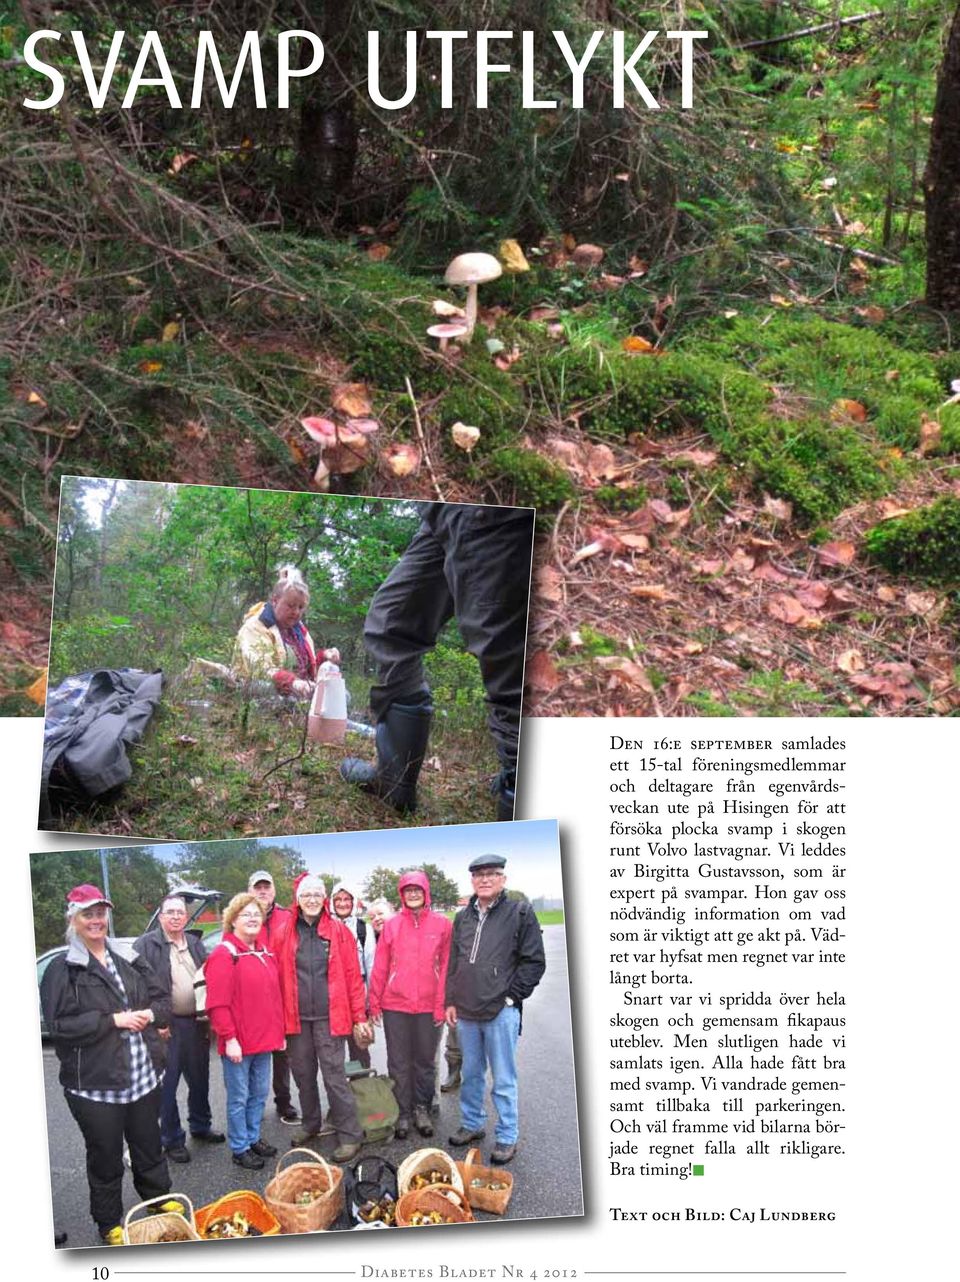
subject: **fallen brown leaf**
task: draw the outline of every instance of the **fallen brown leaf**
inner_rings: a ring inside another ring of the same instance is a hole
[[[846,541],[833,541],[823,544],[815,550],[816,559],[824,565],[842,567],[849,566],[855,558],[856,552],[855,545]]]
[[[836,661],[836,665],[839,670],[847,674],[854,674],[861,671],[865,668],[865,661],[861,652],[855,649],[849,649],[842,652],[838,657]]]
[[[663,584],[635,585],[629,589],[629,595],[642,599],[662,602],[673,601],[677,599],[675,595],[668,592]]]
[[[796,626],[804,622],[808,616],[803,604],[795,597],[782,593],[771,597],[767,604],[767,612],[773,618],[792,626]]]
[[[712,451],[693,449],[680,452],[674,456],[675,460],[681,462],[689,462],[695,466],[702,467],[710,466],[716,461],[717,455],[717,451]]]
[[[332,395],[333,408],[351,418],[362,418],[372,414],[372,404],[369,389],[365,383],[346,383],[334,387]]]
[[[867,417],[867,410],[860,402],[847,398],[838,398],[831,407],[830,416],[834,421],[848,420],[858,422],[864,422]]]
[[[392,255],[392,247],[382,242],[376,242],[367,249],[366,254],[371,261],[378,262],[384,261]]]
[[[622,683],[636,687],[649,694],[654,694],[654,688],[644,669],[631,660],[620,656],[598,656],[594,661],[598,667],[609,672]]]
[[[793,514],[792,503],[765,494],[763,504],[763,510],[775,520],[787,522],[791,520]]]
[[[896,602],[897,598],[897,592],[893,587],[886,585],[881,585],[877,591],[877,598],[884,603],[889,604]]]
[[[908,592],[903,600],[907,610],[911,613],[923,616],[928,614],[935,609],[938,599],[935,592]]]
[[[532,690],[543,693],[548,693],[555,689],[560,683],[561,677],[547,651],[542,649],[534,652],[527,661],[525,680],[527,686]]]
[[[920,427],[918,452],[921,457],[925,457],[935,449],[940,442],[942,434],[942,426],[940,422],[924,417],[921,422]]]
[[[536,593],[544,600],[553,603],[560,603],[563,599],[563,589],[564,577],[558,569],[550,564],[539,568],[535,576]]]
[[[47,690],[47,671],[45,668],[38,676],[24,691],[25,696],[40,707],[45,706]]]

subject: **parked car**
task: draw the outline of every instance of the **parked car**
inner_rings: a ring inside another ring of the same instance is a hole
[[[188,914],[187,929],[193,928],[198,929],[197,922],[208,910],[215,908],[223,898],[222,892],[195,886],[179,886],[170,890],[184,900]],[[45,952],[36,959],[38,989],[50,961],[66,952],[66,945],[61,945]],[[139,935],[153,928],[159,917],[159,904],[149,918],[142,931],[132,936],[115,937],[119,943],[131,946]],[[219,943],[222,937],[222,928],[219,922],[208,932],[202,932],[204,941],[209,951]],[[49,1031],[46,1027],[41,1009],[40,1016],[41,1038],[49,1038]]]

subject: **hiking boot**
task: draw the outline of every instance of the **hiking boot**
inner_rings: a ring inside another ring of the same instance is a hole
[[[261,1158],[268,1158],[276,1156],[278,1151],[276,1147],[273,1146],[261,1138],[251,1145],[249,1151],[254,1153]]]
[[[290,1125],[296,1125],[301,1121],[300,1114],[291,1104],[283,1107],[277,1107],[277,1112],[280,1120],[283,1124]]]
[[[345,1163],[351,1161],[360,1153],[362,1146],[361,1142],[348,1142],[342,1144],[335,1148],[332,1154],[333,1161],[337,1163]]]
[[[242,1152],[233,1154],[232,1159],[233,1163],[247,1170],[261,1170],[264,1166],[264,1159],[252,1151],[252,1147]]]
[[[290,1143],[291,1148],[307,1146],[310,1142],[319,1138],[320,1132],[316,1131],[301,1131],[292,1137]]]
[[[168,1213],[173,1213],[186,1216],[186,1208],[181,1201],[172,1198],[159,1204],[155,1204],[148,1209],[148,1214],[153,1215]]]
[[[462,1125],[453,1135],[449,1136],[449,1143],[456,1147],[466,1146],[475,1142],[481,1140],[485,1137],[485,1129],[480,1129],[472,1130]]]
[[[450,1066],[448,1076],[445,1081],[441,1084],[440,1089],[441,1093],[452,1093],[460,1088],[462,1080],[459,1066]]]
[[[434,1128],[427,1107],[421,1105],[416,1107],[415,1112],[415,1126],[421,1136],[429,1137],[434,1135]]]
[[[508,1143],[498,1142],[490,1156],[491,1163],[496,1164],[507,1164],[512,1160],[516,1153],[518,1147],[517,1143]]]
[[[168,1146],[165,1151],[168,1160],[178,1164],[185,1164],[191,1162],[191,1156],[185,1145],[180,1144]]]
[[[101,1240],[105,1245],[112,1246],[119,1246],[123,1245],[123,1231],[122,1226],[117,1225],[107,1229],[101,1228],[100,1233]]]
[[[394,1136],[398,1139],[403,1139],[407,1138],[410,1128],[410,1118],[405,1115],[399,1115],[394,1127]]]
[[[416,786],[426,749],[433,710],[428,695],[424,694],[419,702],[391,704],[376,727],[377,765],[358,758],[345,758],[340,765],[340,773],[343,779],[378,797],[402,813],[410,813],[416,809]]]
[[[224,1133],[212,1130],[201,1133],[191,1133],[191,1138],[200,1143],[212,1144],[213,1145],[224,1143],[226,1138]]]

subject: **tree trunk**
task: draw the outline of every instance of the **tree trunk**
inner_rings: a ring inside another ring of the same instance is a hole
[[[960,5],[954,15],[938,80],[931,133],[929,156],[924,180],[926,213],[927,266],[926,300],[929,306],[948,312],[960,312]]]

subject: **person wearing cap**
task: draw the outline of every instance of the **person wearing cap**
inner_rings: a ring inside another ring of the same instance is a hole
[[[492,1163],[504,1164],[512,1160],[519,1144],[518,1089],[515,1047],[522,1028],[522,1004],[533,993],[546,968],[541,928],[528,902],[508,899],[506,891],[505,857],[493,853],[476,857],[469,865],[474,894],[455,918],[446,989],[446,1022],[458,1029],[462,1056],[460,1100],[462,1125],[449,1139],[452,1146],[470,1146],[484,1137],[486,1121],[485,1097],[488,1066],[492,1080],[492,1097],[497,1116]]]
[[[257,945],[267,949],[280,959],[286,938],[293,925],[293,915],[291,911],[276,903],[276,889],[273,876],[268,870],[260,869],[252,873],[248,880],[248,891],[255,896],[264,914],[263,926]],[[286,1050],[280,1050],[273,1053],[272,1074],[272,1086],[276,1111],[283,1124],[294,1125],[300,1121],[300,1115],[292,1101],[290,1068]]]
[[[368,943],[373,946],[372,931],[369,941],[367,924],[356,910],[358,903],[357,897],[352,889],[343,882],[334,886],[330,901],[333,913],[347,928],[357,941],[358,962],[364,987],[368,987],[372,966],[368,951]],[[357,1061],[365,1068],[369,1069],[371,1065],[369,1045],[359,1045],[351,1033],[347,1042],[347,1054],[349,1059]]]
[[[265,1158],[276,1156],[277,1149],[261,1137],[261,1123],[270,1085],[272,1053],[285,1046],[279,966],[274,954],[259,944],[264,914],[255,896],[248,891],[235,895],[223,911],[223,936],[206,963],[207,1009],[221,1059],[227,1102],[228,1141],[234,1163],[246,1170],[262,1169]]]
[[[432,696],[424,674],[423,655],[433,648],[444,625],[455,616],[467,650],[477,658],[486,694],[488,721],[501,767],[494,783],[499,820],[513,819],[534,513],[532,509],[439,503],[421,504],[422,520],[418,532],[373,598],[364,625],[365,650],[378,667],[378,682],[370,691],[370,707],[376,726],[376,764],[350,757],[341,762],[340,775],[404,813],[416,809],[416,787],[427,746],[433,710]]]
[[[162,1086],[160,1112],[161,1139],[168,1159],[181,1164],[191,1161],[177,1103],[177,1091],[181,1076],[187,1080],[188,1125],[191,1137],[201,1143],[219,1144],[224,1142],[226,1135],[213,1129],[209,1095],[209,1065],[210,1051],[207,1022],[198,1019],[195,980],[208,957],[199,931],[186,929],[187,913],[184,898],[170,893],[161,903],[154,927],[136,940],[132,947],[151,967],[171,1002],[172,1012],[168,1030],[160,1030],[167,1043],[167,1062]]]
[[[397,884],[402,909],[385,924],[378,944],[369,993],[371,1017],[375,1023],[383,1022],[386,1040],[388,1073],[393,1081],[399,1112],[394,1134],[401,1139],[407,1136],[412,1123],[425,1138],[434,1134],[430,1113],[434,1089],[436,1047],[445,1016],[445,986],[450,949],[451,923],[443,914],[430,910],[430,883],[423,871],[415,870],[402,874]]]
[[[67,896],[66,952],[52,959],[43,977],[40,993],[43,1012],[60,1064],[59,1078],[69,1109],[81,1131],[85,1143],[90,1212],[104,1243],[118,1246],[122,1241],[124,1142],[128,1145],[135,1189],[141,1201],[159,1197],[170,1190],[170,1177],[162,1146],[159,1121],[161,1085],[166,1050],[157,1030],[169,1024],[171,1009],[168,993],[144,959],[108,937],[108,914],[113,905],[97,886],[85,884],[74,887]]]
[[[296,1147],[318,1136],[324,1128],[318,1078],[322,1076],[329,1107],[329,1123],[339,1140],[332,1157],[337,1163],[352,1160],[360,1150],[363,1138],[356,1103],[344,1070],[346,1038],[351,1034],[360,1041],[372,1039],[366,1015],[366,996],[360,972],[355,939],[348,929],[330,912],[324,882],[317,876],[305,875],[295,883],[295,922],[284,944],[281,969],[285,1026],[290,1064],[298,1089],[304,1130],[291,1141]]]

